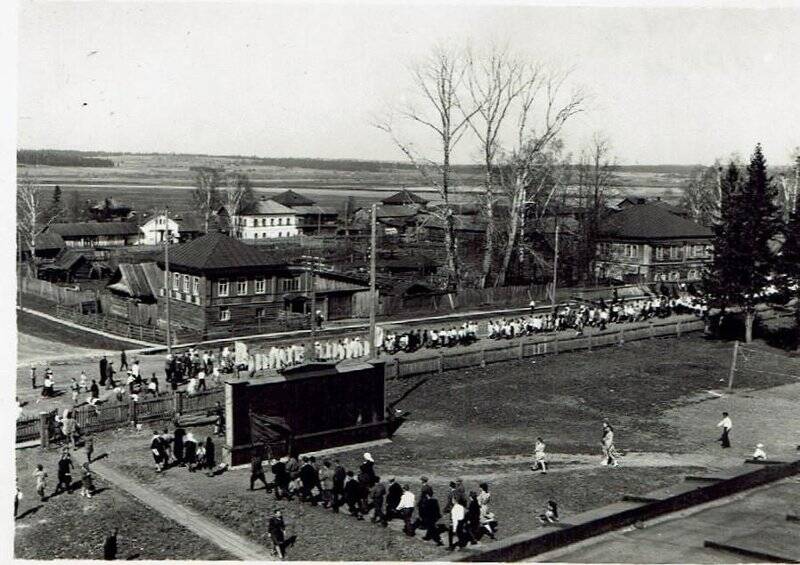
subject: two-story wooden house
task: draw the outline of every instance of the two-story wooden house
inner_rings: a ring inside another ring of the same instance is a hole
[[[631,205],[606,217],[601,225],[595,261],[595,271],[598,278],[629,282],[700,282],[704,269],[711,263],[713,251],[711,230],[670,211],[669,207],[653,203]]]
[[[268,251],[219,233],[212,233],[171,248],[169,286],[172,323],[201,333],[207,337],[252,334],[263,328],[274,327],[275,322],[310,313],[311,289],[311,275],[305,268],[272,258]],[[343,275],[322,271],[315,276],[316,308],[321,311],[325,319],[360,317],[368,315],[369,287],[365,282]],[[161,306],[166,298],[163,289],[158,299]],[[163,271],[166,265],[162,258],[158,264]]]

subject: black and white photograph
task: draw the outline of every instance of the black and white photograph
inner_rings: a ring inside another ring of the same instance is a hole
[[[648,563],[800,563],[800,2],[466,1],[139,1],[15,0],[3,8],[3,215],[4,358],[16,361],[1,398],[8,430],[5,501],[15,509],[4,530],[4,560],[51,560]]]

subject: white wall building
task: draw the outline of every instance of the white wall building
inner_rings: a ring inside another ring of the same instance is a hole
[[[179,225],[172,217],[168,221],[164,213],[153,217],[139,227],[142,234],[141,239],[141,244],[148,245],[156,245],[164,242],[166,238],[167,233],[170,233],[174,241],[179,241]]]
[[[242,239],[261,239],[297,236],[299,234],[297,226],[297,216],[293,209],[273,201],[262,199],[254,204],[250,209],[233,218],[236,236]]]

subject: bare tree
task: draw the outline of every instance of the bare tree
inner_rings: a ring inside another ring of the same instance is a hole
[[[496,159],[501,147],[501,134],[507,119],[513,119],[514,103],[521,97],[542,87],[542,69],[540,65],[527,63],[509,51],[507,47],[493,46],[486,56],[479,56],[469,50],[467,54],[467,73],[468,107],[461,106],[462,115],[472,117],[467,120],[479,142],[484,166],[484,193],[482,197],[486,228],[485,244],[480,283],[481,287],[486,287],[492,267],[497,236],[494,215],[497,198],[495,183],[497,164]]]
[[[36,240],[59,216],[61,212],[51,213],[50,201],[42,186],[25,176],[20,181],[17,188],[17,228],[19,232],[20,243],[29,253],[28,261],[30,274],[34,279],[37,275],[36,250]]]
[[[203,216],[205,233],[208,233],[210,220],[211,216],[220,204],[219,187],[221,183],[222,176],[219,169],[208,167],[197,167],[192,169],[195,174],[195,188],[193,192],[193,199],[198,210]]]
[[[224,191],[224,203],[229,215],[231,219],[232,229],[236,224],[236,236],[240,237],[237,221],[240,213],[247,210],[254,204],[255,200],[250,179],[245,173],[236,171],[226,175],[226,187]]]
[[[781,209],[784,222],[788,222],[790,216],[795,211],[798,204],[798,196],[800,196],[800,146],[793,151],[792,155],[793,167],[779,176],[779,204]]]
[[[426,181],[435,188],[442,201],[442,206],[431,214],[440,218],[443,224],[447,263],[453,285],[457,288],[462,284],[452,203],[453,179],[451,160],[453,151],[468,129],[469,120],[477,110],[464,110],[461,102],[467,68],[463,55],[451,49],[438,46],[427,59],[413,67],[411,72],[414,86],[423,102],[422,108],[411,104],[400,111],[402,117],[434,134],[441,151],[441,158],[436,160],[426,158],[419,154],[412,143],[399,138],[391,116],[373,124],[389,134],[392,140],[417,169]]]
[[[512,147],[503,153],[499,168],[501,181],[510,200],[510,209],[507,218],[507,235],[502,255],[501,265],[494,286],[504,285],[512,257],[517,246],[521,223],[528,205],[537,199],[549,205],[559,183],[549,184],[543,181],[549,176],[542,174],[543,167],[550,167],[548,153],[552,153],[559,144],[558,136],[566,122],[573,116],[582,111],[585,95],[580,89],[573,90],[562,101],[562,91],[570,72],[551,72],[544,75],[518,96],[518,104],[516,130]],[[531,122],[541,119],[539,127],[532,126]],[[547,194],[542,201],[542,191]],[[539,105],[539,96],[544,97]]]
[[[587,281],[594,271],[594,262],[597,252],[597,243],[599,236],[601,218],[609,200],[614,194],[616,166],[610,156],[611,145],[609,139],[600,132],[595,132],[582,152],[576,168],[576,191],[580,228],[577,256],[578,269],[583,282]]]

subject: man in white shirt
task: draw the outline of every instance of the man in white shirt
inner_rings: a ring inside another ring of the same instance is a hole
[[[415,496],[407,484],[403,486],[403,493],[397,506],[397,512],[404,521],[404,532],[406,535],[413,536],[414,532],[411,524],[411,520],[415,505]]]
[[[465,509],[460,499],[456,498],[453,501],[453,505],[450,513],[451,515],[451,527],[448,532],[449,542],[448,550],[452,550],[456,548],[456,544],[454,544],[454,537],[455,535],[458,539],[457,547],[464,547],[466,544],[466,537],[464,529],[465,525]]]
[[[720,441],[722,448],[730,448],[731,446],[729,438],[729,434],[732,427],[732,422],[727,411],[722,413],[723,419],[716,426],[722,428],[722,434],[718,441]]]

